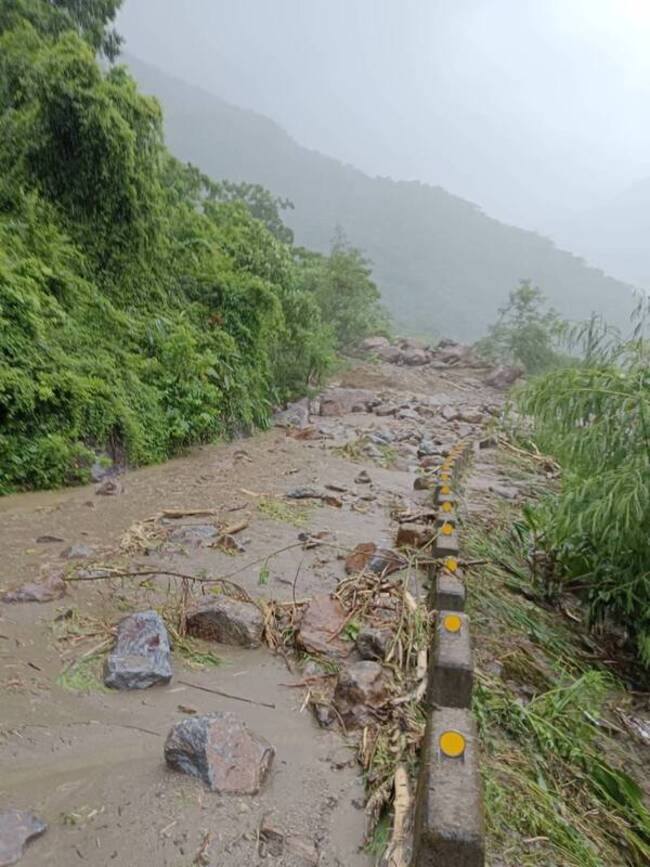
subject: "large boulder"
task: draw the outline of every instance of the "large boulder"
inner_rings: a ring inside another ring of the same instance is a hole
[[[36,816],[32,812],[14,809],[0,810],[0,867],[8,867],[18,862],[23,855],[25,844],[30,840],[44,833],[47,829],[46,823]]]
[[[224,595],[220,595],[201,600],[187,612],[187,633],[209,640],[213,640],[223,644],[247,647],[259,647],[262,641],[264,626],[264,618],[259,608],[253,602],[243,602]]]
[[[422,366],[428,364],[432,358],[431,354],[427,350],[416,348],[411,349],[405,349],[401,351],[400,361],[402,365],[411,366]]]
[[[325,390],[320,399],[320,415],[325,416],[337,416],[357,412],[366,412],[380,402],[374,392],[363,389],[333,387]]]
[[[382,666],[378,662],[364,660],[348,666],[340,671],[337,680],[334,697],[335,706],[346,727],[362,727],[375,720],[376,716],[372,712],[386,702],[389,697],[389,680]]]
[[[273,417],[274,424],[278,426],[287,427],[294,427],[302,429],[308,426],[309,422],[310,408],[310,402],[308,397],[287,405],[286,409],[276,412]]]
[[[360,349],[365,352],[374,352],[379,349],[385,348],[390,346],[389,340],[383,336],[372,336],[364,339],[360,345]]]
[[[273,761],[275,750],[265,739],[254,734],[231,712],[215,712],[189,718],[173,726],[166,740],[164,748],[165,761],[169,767],[201,779],[212,791],[222,794],[253,795],[258,793]]]
[[[159,684],[168,684],[172,677],[170,644],[166,628],[162,619],[158,613],[152,610],[148,610],[130,615],[119,622],[117,629],[117,643],[114,651],[107,657],[104,668],[104,682],[107,687],[124,690],[142,689]]]
[[[523,368],[512,366],[501,366],[494,369],[484,380],[485,384],[500,389],[504,389],[511,385],[524,374]]]

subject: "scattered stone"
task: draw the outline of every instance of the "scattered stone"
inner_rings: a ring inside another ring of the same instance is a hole
[[[121,494],[123,489],[120,481],[114,478],[105,478],[98,486],[95,492],[96,495],[111,496]]]
[[[376,396],[373,392],[364,389],[342,388],[329,388],[321,395],[320,412],[321,416],[337,416],[357,412],[367,412],[379,402]]]
[[[445,421],[450,422],[457,420],[459,416],[458,410],[454,407],[449,405],[445,405],[440,409],[440,414]]]
[[[78,543],[70,546],[61,553],[61,557],[68,560],[77,559],[86,559],[92,557],[94,553],[94,549],[91,547],[83,543]]]
[[[63,578],[63,573],[56,572],[50,575],[41,581],[29,582],[14,590],[5,592],[0,595],[0,601],[8,604],[13,603],[38,602],[41,603],[60,599],[66,594],[66,584]]]
[[[41,835],[47,830],[47,824],[31,812],[14,809],[0,810],[0,867],[8,867],[18,862],[23,857],[25,844],[32,839]]]
[[[340,658],[347,657],[352,649],[352,643],[341,638],[341,633],[346,623],[347,613],[338,600],[326,594],[316,594],[304,608],[298,628],[297,640],[304,650],[310,653],[319,654],[334,658]]]
[[[421,549],[432,542],[435,532],[429,524],[413,522],[400,523],[395,544],[399,547],[414,548]]]
[[[419,422],[422,420],[420,414],[416,410],[408,408],[400,409],[397,413],[397,418],[403,420],[411,420]]]
[[[159,614],[151,609],[130,615],[119,622],[117,629],[117,640],[115,650],[107,657],[104,668],[104,682],[107,687],[121,690],[142,689],[158,684],[168,684],[172,676],[169,638],[163,621]]]
[[[315,867],[319,864],[320,858],[318,850],[313,842],[295,834],[285,832],[271,822],[270,817],[264,817],[259,832],[261,856],[281,857],[285,855],[293,856],[290,864],[300,865],[306,867]]]
[[[374,413],[378,416],[382,417],[391,416],[395,415],[399,408],[395,405],[390,403],[383,403],[374,408]]]
[[[355,574],[362,571],[366,566],[370,558],[377,549],[376,543],[359,543],[345,559],[345,569],[348,574]]]
[[[430,353],[422,349],[416,349],[408,349],[401,352],[400,360],[403,365],[410,366],[422,366],[428,364],[431,360],[432,357]]]
[[[379,336],[365,338],[360,345],[360,350],[368,352],[372,352],[376,350],[390,346],[390,341],[385,337]]]
[[[356,648],[363,660],[384,660],[392,638],[392,634],[389,630],[384,630],[368,627],[364,627],[359,632],[356,639]]]
[[[301,429],[307,427],[309,423],[310,407],[310,403],[309,398],[304,398],[300,400],[287,405],[286,409],[276,412],[273,417],[273,421],[276,426],[287,427],[293,427]]]
[[[164,753],[167,766],[200,779],[213,791],[222,794],[253,795],[258,793],[273,761],[275,750],[265,739],[254,734],[233,714],[228,712],[214,712],[208,714],[190,717],[173,726],[165,742]]]
[[[36,539],[36,543],[40,544],[61,543],[65,541],[64,539],[56,536],[46,534],[40,536]]]
[[[370,557],[368,561],[368,568],[376,574],[383,576],[387,576],[401,569],[406,565],[406,561],[393,550],[386,548],[378,548]]]
[[[436,456],[440,455],[440,447],[429,440],[422,440],[417,448],[417,456],[420,458],[428,456]]]
[[[311,487],[298,487],[287,492],[286,497],[292,499],[322,499],[326,496],[321,490]]]
[[[379,708],[388,698],[388,680],[383,668],[378,662],[364,660],[348,666],[340,671],[337,680],[334,697],[336,708],[344,723],[348,728],[364,726],[377,719],[372,713],[373,709]]]
[[[365,469],[360,471],[358,475],[354,479],[355,483],[360,484],[371,484],[372,480],[368,472]]]
[[[240,601],[224,595],[201,600],[187,612],[187,630],[189,634],[224,644],[247,647],[257,647],[261,645],[264,626],[264,618],[259,608],[253,603]]]
[[[477,447],[481,450],[496,448],[498,444],[498,440],[495,436],[491,436],[480,440]]]
[[[174,528],[170,533],[168,538],[171,543],[183,545],[201,545],[215,539],[219,534],[219,529],[212,524],[188,524]]]
[[[499,389],[503,389],[512,384],[524,374],[523,368],[510,366],[502,366],[494,369],[484,380],[485,384]]]
[[[485,415],[480,411],[466,409],[461,411],[458,417],[459,420],[468,424],[475,425],[482,424]]]
[[[313,711],[316,721],[321,728],[328,728],[332,726],[337,719],[336,714],[332,707],[328,703],[327,705],[321,704],[312,704]]]

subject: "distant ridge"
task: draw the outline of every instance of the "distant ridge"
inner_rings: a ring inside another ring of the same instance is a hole
[[[338,226],[371,260],[386,303],[401,328],[428,335],[448,335],[466,339],[478,337],[518,280],[527,278],[538,284],[560,312],[570,319],[582,319],[595,310],[616,324],[625,326],[631,305],[631,287],[612,278],[538,234],[501,223],[485,215],[480,208],[436,186],[371,177],[357,169],[299,145],[277,123],[262,115],[233,106],[206,91],[168,76],[163,72],[128,55],[123,58],[144,91],[155,95],[164,107],[167,144],[180,159],[192,162],[213,177],[258,182],[295,203],[295,210],[285,215],[301,245],[326,250]]]

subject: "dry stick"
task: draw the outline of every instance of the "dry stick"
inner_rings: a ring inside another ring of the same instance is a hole
[[[183,680],[178,680],[177,682],[186,686],[202,691],[221,696],[226,698],[243,702],[272,709],[276,709],[276,705],[271,703],[262,702],[228,693],[215,689],[202,686]]]

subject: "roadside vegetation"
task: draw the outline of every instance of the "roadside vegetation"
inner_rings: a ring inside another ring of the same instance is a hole
[[[97,453],[105,452],[134,464],[159,461],[189,445],[267,424],[273,405],[314,387],[330,369],[337,350],[388,325],[369,268],[359,253],[339,239],[328,256],[294,249],[291,232],[282,224],[281,211],[291,205],[253,184],[216,183],[170,156],[163,143],[161,110],[155,100],[142,96],[125,68],[98,63],[98,53],[111,62],[119,51],[119,39],[110,28],[120,0],[79,4],[76,0],[1,0],[0,19],[0,492],[84,482]]]
[[[466,576],[476,653],[477,680],[473,703],[482,747],[481,768],[483,777],[490,858],[507,867],[609,867],[647,864],[650,857],[650,814],[646,806],[650,792],[639,784],[648,779],[648,767],[636,742],[635,711],[642,706],[625,687],[623,677],[611,663],[609,652],[591,635],[579,601],[566,592],[550,606],[539,577],[546,567],[526,513],[493,495],[482,516],[473,518],[464,531],[467,558],[481,563]],[[500,452],[506,474],[525,482],[532,504],[544,501],[549,487],[541,461]]]

